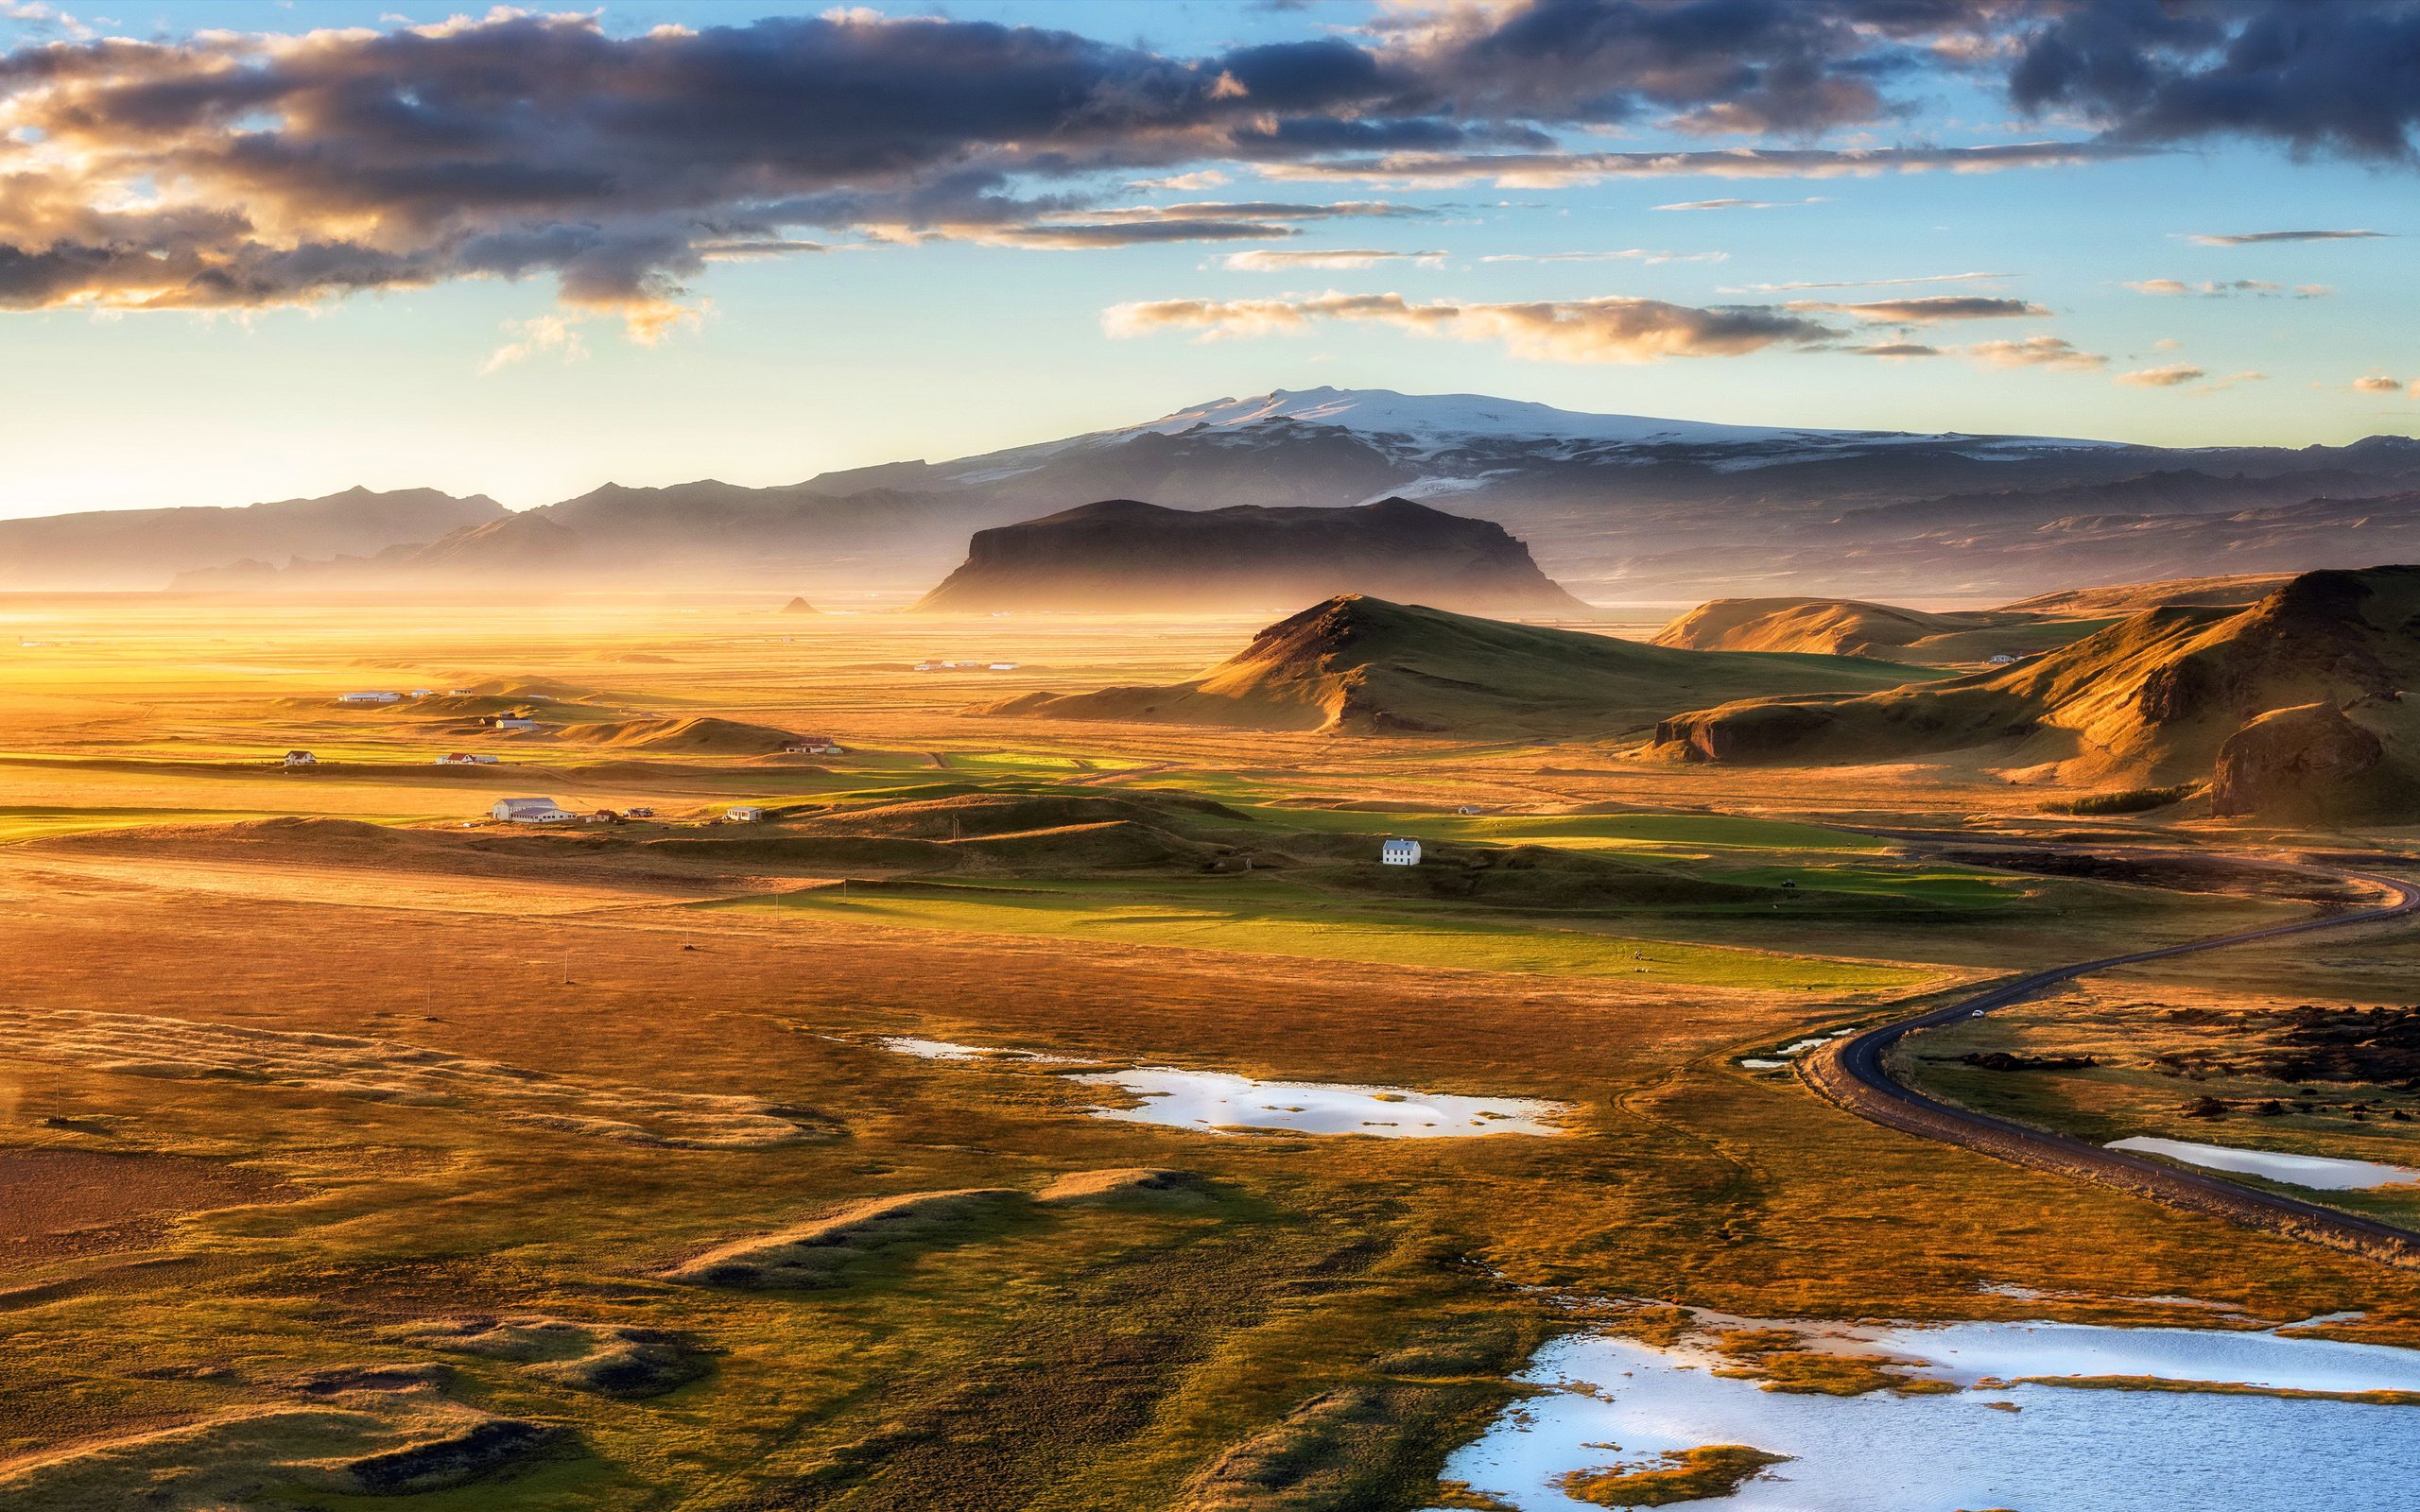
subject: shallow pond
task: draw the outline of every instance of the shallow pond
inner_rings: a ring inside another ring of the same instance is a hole
[[[1076,1075],[1069,1079],[1088,1085],[1116,1086],[1143,1099],[1139,1107],[1093,1108],[1095,1116],[1210,1131],[1236,1127],[1270,1128],[1319,1134],[1357,1134],[1387,1138],[1430,1138],[1505,1134],[1554,1135],[1564,1131],[1547,1120],[1569,1109],[1566,1105],[1534,1100],[1458,1096],[1380,1087],[1262,1081],[1237,1074],[1161,1068],[1139,1069]]]
[[[1115,1086],[1141,1099],[1139,1106],[1090,1108],[1090,1116],[1213,1132],[1264,1127],[1310,1134],[1353,1134],[1387,1138],[1442,1138],[1504,1134],[1556,1135],[1568,1132],[1552,1120],[1572,1110],[1569,1105],[1544,1100],[1462,1096],[1376,1086],[1265,1081],[1235,1074],[1147,1067],[1063,1075],[1070,1081],[1090,1086]],[[1001,1065],[1080,1065],[1099,1062],[1032,1051],[1007,1050],[911,1037],[886,1037],[873,1041],[883,1049],[925,1059]]]
[[[2345,1191],[2420,1183],[2420,1169],[2356,1160],[2303,1156],[2148,1137],[2135,1137],[2110,1143],[2108,1148],[2154,1155],[2191,1165],[2236,1174],[2245,1174],[2316,1190]]]
[[[1754,1381],[1715,1377],[1709,1353],[1585,1333],[1547,1345],[1520,1379],[1548,1389],[1502,1412],[1484,1435],[1452,1455],[1443,1472],[1524,1512],[1578,1512],[1555,1482],[1561,1475],[1702,1446],[1737,1443],[1789,1456],[1725,1499],[1686,1503],[1739,1512],[1946,1512],[1959,1508],[2018,1508],[2028,1512],[2406,1512],[2415,1504],[2411,1465],[2420,1451],[2420,1407],[2268,1396],[2028,1384],[1932,1395],[1805,1396],[1767,1392]],[[2134,1376],[2322,1391],[2420,1390],[2420,1351],[2258,1333],[1983,1323],[1939,1327],[1838,1329],[1828,1346],[1928,1362],[1911,1372],[1969,1385],[1980,1378]]]

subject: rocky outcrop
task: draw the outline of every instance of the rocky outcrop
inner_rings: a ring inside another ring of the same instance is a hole
[[[2300,817],[2325,812],[2345,797],[2344,787],[2377,768],[2385,754],[2379,736],[2354,721],[2333,703],[2320,702],[2270,711],[2254,717],[2226,739],[2219,752],[2210,792],[2213,812],[2218,815]]]

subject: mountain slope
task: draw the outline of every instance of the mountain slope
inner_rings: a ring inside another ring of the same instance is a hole
[[[2276,814],[2310,807],[2350,813],[2401,800],[2420,782],[2420,704],[2404,694],[2420,683],[2420,566],[2305,573],[2245,609],[2174,605],[2141,611],[2063,648],[2005,670],[1849,697],[1757,698],[1670,717],[1658,727],[1651,748],[1685,760],[1800,764],[1881,761],[1979,747],[2012,765],[2052,765],[2070,780],[2193,781],[2220,775],[2222,811]],[[2236,757],[2214,773],[2230,746]]]
[[[931,611],[1207,611],[1260,610],[1352,592],[1474,611],[1584,615],[1593,611],[1540,573],[1525,545],[1494,523],[1470,520],[1398,498],[1346,508],[1268,508],[1251,505],[1201,511],[1176,510],[1132,500],[1110,500],[974,535],[966,562],[915,607]]]
[[[1707,693],[1759,694],[1869,688],[1899,682],[1908,669],[1850,659],[1676,650],[1581,632],[1510,624],[1358,595],[1340,595],[1265,627],[1240,653],[1188,682],[1068,695],[1029,694],[977,712],[1074,719],[1122,720],[1366,734],[1446,733],[1479,739],[1634,730]]]

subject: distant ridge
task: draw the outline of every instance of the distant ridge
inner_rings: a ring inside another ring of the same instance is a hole
[[[1461,517],[1402,499],[1392,498],[1351,508],[1271,508],[1251,506],[1189,512],[1132,500],[1108,500],[974,535],[966,562],[915,606],[928,611],[1251,611],[1351,592],[1414,600],[1458,610],[1535,615],[1591,615],[1595,611],[1543,575],[1523,543],[1494,523]]]
[[[447,533],[508,517],[501,505],[484,495],[458,497],[427,488],[379,492],[357,487],[337,494],[233,507],[98,511],[0,521],[0,588],[157,589],[183,573],[241,563],[243,576],[272,579],[284,564],[297,556],[368,555],[406,541],[430,541]]]
[[[413,587],[537,578],[568,588],[750,587],[821,595],[925,592],[962,560],[972,533],[1048,515],[1085,500],[1141,499],[1176,509],[1342,507],[1392,497],[1426,503],[1505,527],[1556,582],[1595,603],[1719,596],[1967,597],[1990,603],[2111,577],[2169,578],[2201,573],[2283,574],[2363,560],[2420,559],[2420,439],[2382,436],[2342,446],[2170,449],[2067,438],[1824,429],[1588,413],[1493,396],[1321,387],[1218,399],[1129,424],[953,459],[874,463],[768,488],[704,480],[661,487],[607,486],[525,512],[570,533],[553,547],[528,550],[542,534],[498,533],[430,551],[448,533],[494,520],[498,507],[393,513],[373,500],[444,497],[424,490],[231,510],[85,514],[58,540],[47,524],[0,522],[0,587],[163,587],[181,573],[194,588]],[[332,505],[342,528],[279,521],[281,508]]]

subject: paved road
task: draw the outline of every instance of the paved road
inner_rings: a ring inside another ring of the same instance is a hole
[[[1800,1057],[1799,1074],[1816,1091],[1848,1110],[1890,1127],[1963,1146],[2015,1163],[2135,1193],[2174,1207],[2334,1247],[2404,1268],[2420,1269],[2420,1232],[2238,1184],[2222,1177],[2091,1144],[1935,1100],[1894,1080],[1884,1064],[1887,1052],[1908,1034],[2003,1008],[2081,976],[2128,965],[2410,916],[2420,911],[2420,886],[2372,874],[2306,866],[2291,868],[2374,888],[2387,902],[2280,925],[2048,969],[2007,982],[1926,1013],[1830,1043]],[[2232,855],[2225,859],[2275,868],[2285,863]]]

